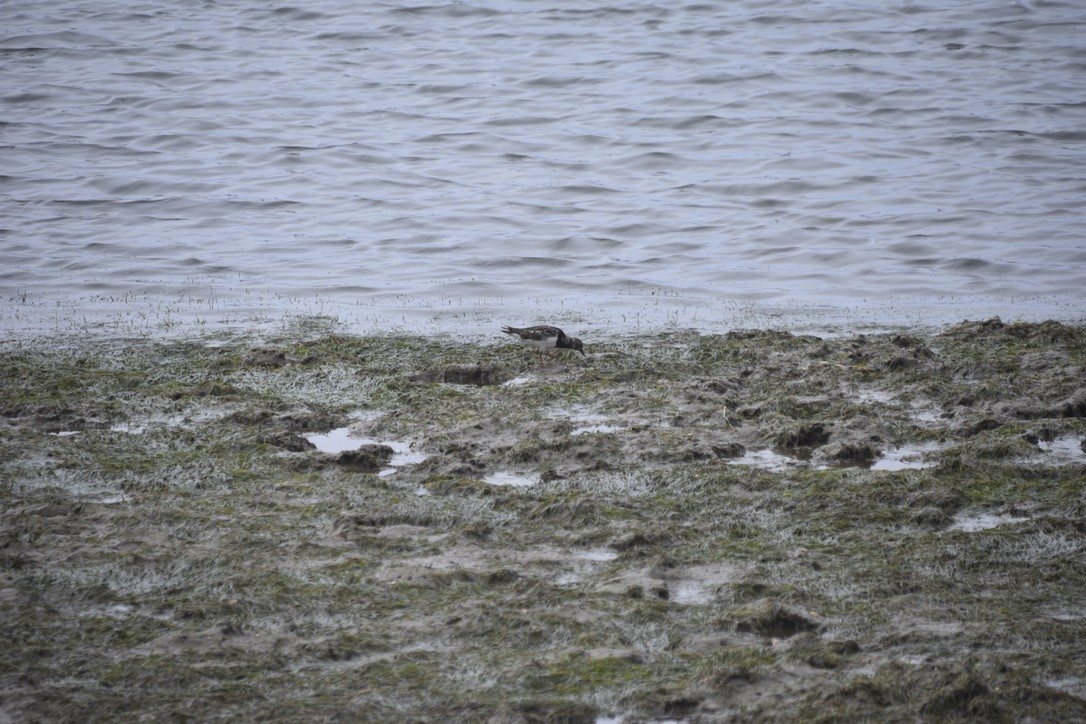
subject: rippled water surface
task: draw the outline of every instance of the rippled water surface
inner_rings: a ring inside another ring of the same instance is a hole
[[[318,0],[295,6],[255,0],[128,2],[25,1],[1,3],[0,329],[6,335],[51,329],[161,327],[199,322],[251,323],[292,314],[329,314],[364,332],[383,324],[411,330],[489,329],[496,323],[560,322],[579,331],[681,325],[708,328],[773,320],[841,324],[943,323],[967,317],[1082,319],[1086,314],[1086,14],[1080,2],[865,2],[845,0],[689,2],[510,0],[413,3]]]

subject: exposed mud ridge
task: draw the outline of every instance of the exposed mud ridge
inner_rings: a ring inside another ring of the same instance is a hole
[[[431,338],[328,336],[326,325],[296,325],[280,339],[7,343],[0,353],[0,719],[16,721],[169,719],[423,721],[1084,721],[1086,716],[1086,328],[1052,322],[1011,324],[990,320],[962,323],[936,334],[905,332],[824,338],[775,330],[671,333],[590,343],[590,364],[562,355],[540,366],[529,351],[500,338],[477,345]]]

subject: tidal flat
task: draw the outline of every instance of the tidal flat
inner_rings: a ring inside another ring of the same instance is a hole
[[[13,721],[254,720],[293,721],[1086,721],[1086,328],[1052,322],[1010,324],[994,319],[927,331],[819,337],[777,330],[683,331],[588,342],[590,363],[562,355],[541,366],[525,348],[497,339],[484,345],[431,337],[355,336],[303,324],[279,335],[177,340],[62,340],[4,343],[0,354],[0,719]]]

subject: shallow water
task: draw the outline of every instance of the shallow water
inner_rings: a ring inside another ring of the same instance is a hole
[[[1086,450],[1084,446],[1086,439],[1079,435],[1074,434],[1061,436],[1049,441],[1040,441],[1037,446],[1046,454],[1045,459],[1040,461],[1046,464],[1079,464],[1086,463]]]
[[[496,486],[529,487],[537,484],[539,481],[538,477],[524,475],[502,471],[498,471],[487,474],[483,478],[483,482]]]
[[[402,466],[420,463],[427,459],[427,454],[413,451],[410,442],[387,440],[380,440],[355,435],[350,426],[331,430],[326,433],[316,433],[303,435],[307,440],[314,445],[319,452],[334,454],[356,450],[366,444],[380,444],[393,449],[393,454],[385,468],[379,472],[379,477],[386,477],[395,473]]]
[[[363,438],[354,436],[348,427],[333,429],[326,433],[314,433],[305,435],[306,439],[315,446],[318,451],[331,454],[357,450],[367,441]]]
[[[954,521],[947,529],[966,532],[978,532],[995,528],[1000,526],[1022,522],[1023,518],[1004,514],[984,513],[972,513],[960,512],[954,516]]]
[[[597,548],[582,551],[575,553],[573,557],[584,560],[595,562],[607,562],[615,560],[619,555],[615,550],[608,548]]]
[[[612,549],[606,548],[598,548],[579,551],[572,554],[570,564],[567,564],[567,569],[555,577],[554,582],[559,585],[570,585],[579,584],[597,575],[603,564],[612,562],[617,559],[618,553]]]
[[[931,467],[937,463],[927,458],[929,454],[941,449],[946,446],[936,443],[916,443],[918,444],[905,445],[886,451],[875,461],[871,468],[873,470],[896,471],[910,469],[919,469]]]
[[[569,434],[574,437],[589,434],[606,434],[618,432],[627,429],[621,426],[602,424],[591,425],[575,428]]]
[[[780,472],[799,467],[809,467],[808,462],[767,449],[752,451],[747,451],[742,456],[726,461],[730,465],[748,466],[773,472]]]
[[[495,324],[555,320],[580,330],[767,324],[939,324],[969,317],[1082,319],[1086,305],[1086,259],[1082,200],[1086,185],[1086,53],[1081,42],[1082,7],[1076,2],[857,3],[853,0],[706,3],[489,1],[418,4],[317,0],[298,6],[259,2],[134,4],[26,1],[7,8],[0,43],[4,63],[0,253],[0,332],[10,336],[45,331],[157,331],[210,324],[261,324],[292,315],[331,315],[363,333],[384,325],[411,331],[492,330]]]
[[[713,593],[699,582],[691,581],[687,581],[678,584],[670,589],[669,601],[670,600],[676,603],[698,605],[710,603],[713,598]]]

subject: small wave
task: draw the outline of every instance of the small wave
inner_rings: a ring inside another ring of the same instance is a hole
[[[284,18],[296,22],[306,22],[318,20],[325,18],[324,14],[311,10],[284,6],[272,10],[271,14],[279,18]]]
[[[0,38],[0,48],[13,49],[79,48],[90,47],[115,46],[115,42],[101,36],[73,31],[57,31],[59,32],[18,35]]]

